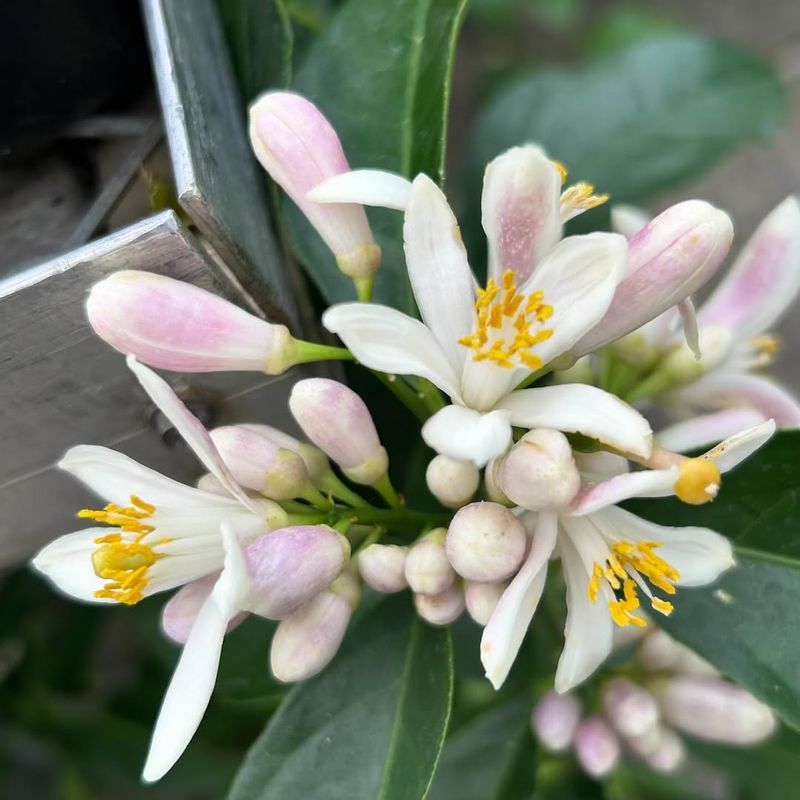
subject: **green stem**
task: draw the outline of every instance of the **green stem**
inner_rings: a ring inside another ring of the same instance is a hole
[[[388,473],[384,473],[380,480],[371,485],[377,491],[390,507],[395,508],[399,508],[404,505],[403,501],[396,491],[391,483]]]
[[[293,364],[309,363],[328,360],[341,360],[354,361],[355,357],[347,348],[327,345],[295,339],[294,342]]]
[[[327,524],[333,526],[346,519],[350,524],[360,524],[385,526],[400,525],[422,529],[426,526],[443,527],[448,525],[451,515],[446,513],[421,511],[410,509],[404,507],[385,509],[370,506],[363,508],[337,508],[330,512],[290,513],[288,525],[304,525]]]
[[[516,388],[517,391],[528,387],[536,381],[550,373],[554,369],[550,364],[534,372],[522,381]]]
[[[413,380],[418,394],[431,414],[433,414],[445,407],[446,403],[439,389],[426,379],[417,377]]]
[[[300,497],[318,508],[323,510],[330,509],[334,507],[332,500],[324,495],[317,489],[309,483],[308,486]]]
[[[416,416],[421,422],[425,422],[431,415],[425,403],[418,393],[402,378],[398,376],[376,371],[372,371],[374,375]]]
[[[361,302],[370,302],[372,297],[374,282],[374,276],[370,276],[366,278],[353,278],[353,280],[358,300]]]
[[[331,469],[322,478],[319,485],[322,490],[337,499],[354,507],[364,507],[368,505],[366,501],[342,482]]]

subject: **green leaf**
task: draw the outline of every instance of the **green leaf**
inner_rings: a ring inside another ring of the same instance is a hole
[[[625,7],[611,7],[600,19],[587,35],[584,46],[588,53],[593,56],[604,56],[646,39],[681,33],[685,31],[681,24],[657,11]]]
[[[311,47],[292,87],[315,102],[331,121],[340,136],[352,167],[382,168],[410,176],[423,171],[440,182],[443,178],[449,86],[456,38],[467,4],[466,0],[398,0],[392,3],[377,3],[372,0],[348,0]],[[402,252],[401,215],[396,212],[371,213],[374,233],[385,254],[376,282],[375,300],[412,312],[414,308]],[[355,299],[351,282],[338,271],[333,257],[299,212],[288,203],[285,218],[295,249],[328,303]]]
[[[614,202],[647,200],[656,192],[708,170],[714,163],[742,143],[770,139],[785,119],[785,93],[773,68],[755,56],[728,44],[699,37],[670,36],[640,43],[614,56],[577,69],[550,69],[533,72],[497,93],[481,116],[474,137],[471,160],[472,202],[478,203],[479,183],[485,163],[505,149],[529,140],[542,143],[552,157],[564,161],[573,179],[593,181],[600,191],[610,193]]]
[[[775,436],[764,448],[724,478],[722,489],[716,502],[700,507],[688,507],[674,500],[640,501],[628,504],[632,511],[663,525],[704,525],[725,534],[735,543],[738,566],[724,574],[714,586],[678,591],[674,616],[659,621],[664,628],[774,708],[789,725],[800,729],[800,630],[794,623],[800,603],[800,538],[796,511],[800,489],[800,464],[796,456],[800,445],[800,431],[784,431]]]
[[[233,800],[286,800],[290,798],[313,798],[317,800],[338,800],[342,798],[379,798],[383,800],[421,800],[428,790],[443,743],[449,717],[453,683],[451,646],[448,631],[429,627],[414,615],[407,597],[390,598],[366,615],[351,633],[334,662],[318,676],[294,688],[249,753],[228,796]]]
[[[461,728],[447,740],[428,800],[523,800],[533,795],[536,767],[534,743],[528,728],[530,700],[517,696],[509,702],[486,711]]]

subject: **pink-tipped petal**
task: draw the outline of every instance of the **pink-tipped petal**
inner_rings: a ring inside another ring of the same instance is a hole
[[[680,474],[677,466],[669,469],[659,470],[643,470],[619,475],[595,485],[583,487],[570,505],[569,513],[575,516],[583,516],[634,497],[662,497],[674,494],[673,487]]]
[[[407,208],[411,194],[411,181],[397,174],[379,170],[369,170],[365,169],[346,172],[327,179],[306,194],[308,200],[319,203],[354,203],[403,211]]]
[[[759,424],[765,421],[763,414],[751,408],[732,408],[718,412],[699,416],[674,424],[658,432],[656,439],[658,445],[669,450],[681,453],[707,447],[745,429]]]

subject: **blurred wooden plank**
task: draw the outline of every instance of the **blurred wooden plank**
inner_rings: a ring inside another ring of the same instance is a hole
[[[215,5],[211,0],[144,0],[143,4],[167,136],[169,141],[178,197],[184,209],[233,272],[271,318],[297,323],[298,316],[291,283],[270,228],[264,177],[251,152],[245,129],[245,116]]]

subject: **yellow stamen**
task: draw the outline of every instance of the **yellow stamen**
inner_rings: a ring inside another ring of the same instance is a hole
[[[609,194],[594,195],[595,188],[593,184],[586,182],[579,182],[568,188],[561,194],[561,202],[562,218],[569,215],[573,212],[585,211],[605,203],[609,198]]]
[[[680,475],[674,486],[675,493],[679,499],[685,503],[693,505],[701,505],[714,499],[718,492],[721,481],[721,473],[712,459],[700,457],[685,460],[679,465]]]
[[[619,541],[612,546],[606,562],[602,564],[595,563],[587,588],[589,599],[594,604],[599,593],[601,581],[605,581],[614,594],[614,599],[608,600],[608,608],[614,622],[623,628],[631,624],[640,627],[647,625],[645,619],[633,613],[641,607],[635,580],[645,578],[654,586],[671,595],[676,591],[674,584],[680,579],[680,572],[653,552],[662,545],[658,542],[641,542]],[[672,614],[673,604],[658,597],[651,597],[651,604],[654,610],[666,615]]]
[[[568,171],[562,162],[552,159],[551,163],[555,168],[558,172],[560,176],[562,185],[564,184],[568,175]]]
[[[479,289],[475,304],[476,322],[474,331],[469,335],[459,339],[458,343],[472,350],[474,362],[488,360],[504,368],[523,366],[535,371],[543,366],[543,360],[529,349],[550,338],[553,334],[553,329],[543,328],[533,331],[531,327],[540,325],[553,315],[553,307],[543,303],[544,296],[541,291],[534,291],[526,295],[519,293],[516,281],[516,273],[512,270],[505,270],[499,286],[491,277],[485,289]]]

